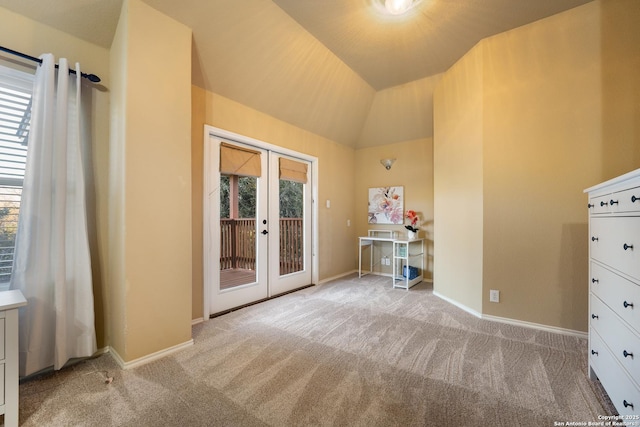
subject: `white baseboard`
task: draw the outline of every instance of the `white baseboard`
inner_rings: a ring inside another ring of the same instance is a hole
[[[115,360],[122,369],[130,369],[152,362],[184,349],[193,345],[194,343],[193,339],[190,339],[189,341],[173,346],[128,362],[125,362],[117,352],[112,347],[108,350],[113,356]]]
[[[504,323],[529,328],[576,337],[581,338],[588,338],[588,333],[569,329],[546,325],[536,323],[513,319],[494,316],[488,315],[480,315],[482,319]]]
[[[199,317],[201,318],[192,319],[192,326],[199,324],[204,322],[204,318],[203,317]]]
[[[433,294],[438,297],[451,304],[479,318],[483,317],[482,316],[481,313],[474,310],[452,299],[441,294],[436,291],[433,291]]]
[[[480,313],[456,301],[442,295],[434,291],[434,295],[455,306],[481,319],[503,323],[549,332],[582,338],[588,338],[588,334],[585,332],[568,329],[519,320],[515,319],[493,316]]]

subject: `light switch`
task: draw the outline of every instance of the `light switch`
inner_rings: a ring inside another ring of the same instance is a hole
[[[331,203],[329,199],[327,199],[326,202],[326,208],[330,208],[331,207]]]

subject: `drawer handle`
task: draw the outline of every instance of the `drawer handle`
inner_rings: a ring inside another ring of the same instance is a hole
[[[591,239],[592,242],[598,241],[599,240],[598,237],[593,236]]]
[[[632,407],[630,408],[634,409],[634,405],[633,404],[628,402],[625,400],[623,400],[623,404],[625,408],[628,407]]]
[[[616,200],[615,202],[612,198],[612,200],[610,200],[609,204],[612,205],[620,203]]]
[[[593,319],[598,319],[599,317],[598,315],[592,314],[591,317]]]
[[[592,278],[591,282],[592,280],[592,283],[596,284],[594,283],[599,283],[599,279]]]
[[[623,304],[624,307],[626,308],[630,307],[633,308],[634,306],[634,304],[633,303],[629,303],[626,301],[624,301]]]
[[[601,201],[600,204],[601,207],[607,206],[608,204],[607,202],[603,201]]]
[[[640,201],[640,198],[635,196],[634,194],[631,198],[632,203],[635,203],[636,201]]]
[[[625,350],[623,350],[623,355],[626,359],[626,357],[631,357],[633,360],[633,353],[628,352]]]
[[[632,245],[627,245],[626,242],[623,246],[624,250],[627,251],[625,250],[629,249],[633,250],[634,246]]]
[[[594,350],[591,350],[591,354],[594,355],[596,355],[597,357],[598,353],[598,352]]]
[[[592,209],[590,208],[595,207],[595,205],[588,203],[588,209]]]

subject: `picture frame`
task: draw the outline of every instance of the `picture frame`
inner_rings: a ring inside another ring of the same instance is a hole
[[[404,190],[403,186],[389,186],[383,187],[368,188],[368,224],[403,224],[404,218]]]

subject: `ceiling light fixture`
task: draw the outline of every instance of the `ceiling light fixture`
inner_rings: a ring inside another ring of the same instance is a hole
[[[385,9],[389,14],[396,15],[400,15],[406,12],[413,6],[414,0],[384,0]]]

